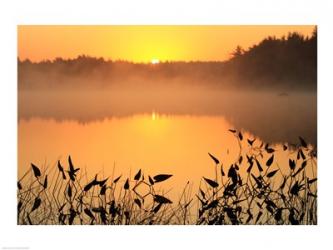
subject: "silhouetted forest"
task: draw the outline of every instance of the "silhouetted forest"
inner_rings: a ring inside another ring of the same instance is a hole
[[[67,59],[57,58],[52,61],[48,60],[34,63],[28,60],[22,61],[18,60],[18,81],[20,89],[40,89],[75,88],[79,86],[85,88],[106,88],[111,86],[134,85],[139,87],[147,86],[180,84],[205,85],[212,87],[231,89],[241,87],[245,89],[275,89],[285,91],[297,89],[308,90],[316,90],[317,68],[317,32],[316,28],[310,38],[297,33],[290,33],[284,38],[268,37],[244,51],[239,45],[232,54],[231,59],[222,62],[163,62],[156,65],[123,61],[113,61],[81,55],[74,59]]]
[[[289,33],[287,37],[283,37],[279,39],[275,37],[269,37],[265,39],[258,44],[251,47],[245,51],[239,46],[238,46],[233,53],[233,58],[227,62],[226,72],[235,76],[240,80],[239,82],[246,80],[250,82],[260,81],[263,85],[276,84],[287,84],[290,88],[297,87],[293,85],[301,85],[302,87],[312,89],[316,87],[317,71],[317,30],[315,29],[311,37],[305,37],[297,33]]]

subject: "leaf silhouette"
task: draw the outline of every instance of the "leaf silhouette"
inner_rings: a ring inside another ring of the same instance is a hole
[[[135,198],[134,201],[139,207],[140,209],[142,205],[140,200],[137,198]]]
[[[258,178],[252,174],[251,175],[255,181],[259,189],[262,188],[262,184],[260,180]]]
[[[160,174],[153,177],[155,183],[164,181],[170,178],[171,177],[173,176],[169,174]]]
[[[105,179],[101,181],[98,181],[96,180],[96,185],[99,185],[100,187],[104,186],[108,179],[108,178]],[[95,180],[97,177],[97,174],[96,176]]]
[[[212,158],[216,165],[219,164],[219,160],[211,154],[209,152],[208,155]]]
[[[277,209],[275,214],[274,217],[276,221],[280,221],[282,217],[282,209],[280,208],[278,209]]]
[[[68,172],[70,179],[70,180],[74,182],[76,177],[76,175],[71,172]]]
[[[275,150],[271,148],[267,148],[266,151],[268,153],[274,153],[275,151]]]
[[[22,201],[19,201],[17,208],[18,215],[20,212],[23,204]]]
[[[263,171],[263,167],[262,169],[261,165],[257,159],[255,159],[257,166],[259,171],[262,172]]]
[[[128,177],[124,185],[124,189],[127,190],[129,189],[129,180]]]
[[[150,185],[154,185],[154,181],[149,175],[148,177]]]
[[[69,175],[71,180],[74,181],[75,181],[76,173],[76,172],[80,170],[80,168],[76,168],[76,170],[72,162],[71,157],[70,155],[68,158],[69,165],[69,169],[70,169],[68,172]]]
[[[45,179],[43,185],[44,189],[46,189],[48,185],[48,177],[46,174]]]
[[[97,176],[96,174],[94,179],[95,180],[93,180],[84,187],[84,191],[87,192],[91,189],[91,187],[99,184],[99,182],[97,180]]]
[[[171,204],[172,202],[172,201],[163,196],[159,195],[154,195],[154,201],[155,201],[162,204],[169,204],[167,203]]]
[[[90,218],[94,220],[95,218],[91,211],[87,208],[84,209],[85,214],[89,216]]]
[[[70,177],[71,180],[74,181],[75,181],[76,176],[76,172],[80,169],[78,168],[75,169],[70,156],[68,158],[69,165],[69,169],[68,173]]]
[[[29,214],[27,214],[27,218],[29,225],[33,225],[33,223],[32,222]]]
[[[285,186],[287,178],[284,177],[284,179],[280,187],[280,189],[283,189]]]
[[[113,183],[117,183],[121,177],[123,175],[120,175],[120,176],[116,178],[113,182]]]
[[[153,210],[154,213],[157,213],[160,209],[163,204],[164,203],[158,203],[158,204]]]
[[[68,185],[67,193],[70,198],[72,197],[72,189],[70,185]]]
[[[61,171],[62,175],[62,176],[65,181],[66,177],[63,167],[62,166],[62,164],[61,166],[59,159],[58,162],[58,169],[60,173]]]
[[[250,173],[252,169],[253,165],[253,161],[251,161],[247,170],[247,173]]]
[[[301,186],[299,184],[297,180],[296,182],[292,187],[290,190],[290,193],[296,196],[297,196],[299,191],[300,191]]]
[[[265,145],[265,149],[267,153],[273,153],[276,151],[272,148],[269,148],[269,144],[268,143]]]
[[[68,160],[70,171],[74,171],[75,169],[71,159],[71,157],[69,154]]]
[[[261,217],[263,213],[264,212],[260,211],[259,212],[256,218],[255,224],[257,224],[257,223]]]
[[[301,143],[302,147],[307,148],[307,144],[305,140],[301,137],[299,135],[299,139]]]
[[[105,195],[106,191],[106,185],[103,185],[100,191],[100,195]]]
[[[292,209],[288,212],[290,212],[289,217],[288,217],[291,224],[294,225],[299,225],[299,224],[298,220],[294,218],[294,210]]]
[[[104,208],[101,206],[99,207],[93,207],[92,210],[93,212],[98,213],[105,213],[106,212]]]
[[[305,156],[301,148],[300,150],[300,154],[303,160],[305,160]]]
[[[248,216],[248,217],[246,221],[246,225],[247,224],[253,219],[253,215],[250,210],[250,209],[247,210]]]
[[[236,130],[232,129],[229,129],[230,132],[235,133],[236,133]]]
[[[243,160],[243,157],[242,154],[239,158],[238,162],[241,166],[241,164]]]
[[[206,200],[205,194],[201,189],[200,187],[199,190],[204,200],[205,198]]]
[[[211,209],[216,208],[219,204],[218,200],[214,200],[208,204],[205,208],[207,210]]]
[[[140,179],[141,175],[141,168],[134,177],[134,180],[138,181]]]
[[[84,191],[87,192],[90,190],[94,183],[92,182],[88,183],[84,188]]]
[[[37,209],[38,209],[41,204],[41,200],[38,196],[35,200],[32,208],[31,211],[32,212]]]
[[[308,184],[309,184],[313,183],[317,181],[317,178],[315,178],[310,180],[309,179]]]
[[[253,146],[253,142],[254,143],[256,139],[250,140],[251,139],[247,139],[248,144],[252,146]]]
[[[274,176],[278,171],[279,170],[274,170],[272,171],[267,174],[267,177],[270,178]]]
[[[236,164],[234,164],[234,168],[237,170],[239,170],[239,166]]]
[[[41,172],[39,168],[35,165],[32,163],[31,162],[32,169],[35,177],[37,178],[41,176]]]
[[[243,136],[241,132],[239,130],[238,136],[241,141],[243,140]]]
[[[219,186],[220,185],[216,182],[210,179],[203,177],[206,182],[212,187],[215,188]]]
[[[269,206],[275,208],[277,208],[277,206],[272,200],[266,199],[264,202]]]
[[[231,166],[228,172],[228,177],[231,177],[233,183],[236,184],[237,182],[237,173],[234,167],[232,166]]]
[[[289,159],[289,166],[291,170],[294,170],[296,166],[296,164],[294,160]]]
[[[292,176],[293,177],[294,177],[300,173],[306,166],[307,162],[305,161],[304,160],[301,166]]]
[[[109,212],[112,216],[113,217],[116,215],[117,211],[116,205],[114,200],[112,200],[110,205]]]
[[[273,163],[274,158],[274,154],[267,160],[266,165],[267,166],[269,166],[267,167],[271,166],[272,162]]]
[[[77,214],[75,211],[75,209],[74,211],[71,207],[70,212],[70,213],[68,221],[69,225],[72,225]]]
[[[225,176],[225,173],[223,169],[223,166],[221,166],[221,175],[224,176]]]
[[[247,159],[248,163],[251,163],[253,161],[252,158],[253,160],[252,156],[249,156],[246,154]]]

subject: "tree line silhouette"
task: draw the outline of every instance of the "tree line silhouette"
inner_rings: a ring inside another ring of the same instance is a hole
[[[268,80],[266,81],[261,81],[265,84],[270,84],[269,80],[273,80],[276,82],[291,84],[297,82],[305,87],[316,88],[317,70],[317,28],[313,32],[311,37],[306,37],[296,32],[290,33],[286,37],[278,38],[270,36],[261,41],[260,43],[251,47],[247,50],[243,50],[239,45],[232,54],[233,57],[227,63],[227,71],[236,76],[240,80],[254,81],[259,79]]]
[[[315,29],[310,37],[306,37],[296,32],[290,33],[285,37],[278,38],[270,36],[264,39],[259,43],[245,50],[237,46],[230,59],[225,61],[213,61],[209,62],[195,61],[188,62],[182,61],[168,61],[153,65],[149,63],[136,63],[120,60],[115,61],[81,55],[74,59],[55,58],[54,60],[46,60],[39,62],[32,62],[28,59],[23,61],[18,58],[18,76],[19,88],[68,87],[89,84],[94,80],[94,86],[99,85],[105,87],[116,84],[120,85],[130,81],[140,84],[158,84],[159,80],[167,80],[169,85],[174,80],[186,84],[196,84],[213,85],[219,87],[234,88],[254,88],[258,89],[273,88],[288,90],[299,89],[316,90],[317,68],[317,29]],[[85,79],[85,83],[79,79]]]

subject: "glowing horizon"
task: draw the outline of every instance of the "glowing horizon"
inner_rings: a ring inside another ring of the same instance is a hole
[[[34,62],[46,60],[53,60],[58,57],[65,59],[72,59],[82,55],[100,58],[101,57],[107,60],[117,60],[130,61],[136,63],[146,63],[172,61],[223,61],[230,58],[230,53],[239,45],[246,49],[258,43],[263,39],[269,36],[281,37],[286,35],[290,32],[297,32],[310,37],[315,27],[312,25],[297,25],[293,26],[287,25],[267,25],[217,26],[218,25],[205,26],[93,26],[19,25],[18,28],[18,56],[20,60],[24,60],[28,59]]]

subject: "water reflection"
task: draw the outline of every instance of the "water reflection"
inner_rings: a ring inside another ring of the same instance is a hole
[[[316,92],[291,92],[286,95],[272,91],[250,92],[220,91],[209,89],[192,88],[190,89],[180,89],[176,91],[139,90],[89,91],[73,92],[69,91],[65,92],[19,91],[19,119],[29,119],[36,118],[53,119],[57,121],[73,120],[82,123],[87,123],[101,121],[105,119],[128,117],[139,114],[151,114],[153,120],[157,114],[203,116],[222,116],[237,129],[244,129],[268,142],[285,142],[296,143],[300,134],[310,142],[316,145],[317,135],[317,101]]]
[[[43,168],[54,167],[58,159],[65,162],[69,153],[75,160],[75,164],[88,174],[84,177],[89,179],[97,173],[102,177],[122,175],[127,176],[133,176],[139,169],[143,169],[145,174],[155,175],[161,173],[169,173],[175,175],[165,186],[161,185],[162,189],[169,190],[171,197],[177,197],[187,180],[195,185],[194,190],[198,187],[203,176],[214,179],[215,170],[208,153],[209,152],[218,157],[227,168],[238,159],[240,151],[238,143],[233,134],[227,130],[235,126],[221,116],[196,116],[182,115],[172,116],[160,114],[154,111],[150,113],[120,118],[111,118],[82,124],[75,121],[68,121],[58,122],[52,119],[44,119],[36,118],[28,120],[21,119],[18,126],[19,139],[18,148],[19,154],[18,161],[19,165],[18,172],[20,177],[29,167],[32,162]],[[288,167],[288,153],[283,151],[279,145],[280,149],[276,153],[276,158],[282,168]],[[255,136],[244,130],[244,138],[254,138]],[[243,144],[245,154],[248,147],[248,142],[244,139]],[[256,137],[255,146],[263,142]],[[245,174],[245,169],[240,170]]]

